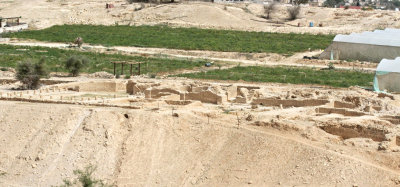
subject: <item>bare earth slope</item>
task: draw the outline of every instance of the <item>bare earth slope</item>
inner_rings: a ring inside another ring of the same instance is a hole
[[[33,104],[1,101],[0,109],[0,172],[5,172],[0,177],[0,185],[23,186],[39,186],[60,185],[63,179],[73,176],[72,171],[90,164],[98,166],[95,176],[122,186],[152,186],[156,185],[185,186],[197,185],[206,186],[226,185],[241,186],[250,184],[259,185],[308,185],[315,186],[324,185],[332,186],[336,185],[389,186],[394,185],[399,176],[400,172],[375,163],[367,157],[360,159],[351,152],[344,154],[332,150],[338,149],[305,139],[289,130],[277,130],[246,125],[236,128],[234,115],[218,114],[207,119],[203,112],[194,110],[178,110],[179,118],[171,117],[171,110],[152,111],[81,107],[70,105]]]
[[[173,26],[211,28],[256,31],[310,33],[349,33],[388,27],[399,28],[400,13],[392,11],[381,11],[377,10],[371,11],[351,10],[311,7],[303,7],[301,12],[300,19],[293,21],[287,21],[287,14],[285,6],[279,6],[277,10],[271,16],[271,20],[266,20],[260,17],[263,13],[262,5],[254,4],[224,4],[192,2],[188,3],[172,4],[152,5],[146,4],[142,9],[140,4],[128,4],[124,1],[113,1],[95,0],[91,1],[75,0],[58,1],[34,0],[27,1],[23,0],[0,0],[0,16],[4,17],[17,16],[23,16],[22,22],[28,22],[33,29],[40,29],[61,24],[94,24],[111,25],[118,24],[141,25],[167,24]],[[104,8],[106,3],[113,3],[116,8],[108,9]],[[317,26],[321,23],[323,27],[315,27],[311,28],[307,25],[312,21]],[[299,22],[302,27],[297,27]]]

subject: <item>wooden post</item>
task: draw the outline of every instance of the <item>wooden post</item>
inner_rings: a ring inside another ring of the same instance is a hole
[[[130,64],[130,76],[132,76],[132,68],[133,64]]]
[[[121,77],[124,73],[123,74],[124,71],[124,63],[121,63]]]
[[[114,76],[116,76],[116,63],[114,63]]]
[[[140,62],[138,65],[138,75],[142,74],[140,72]]]
[[[17,24],[18,26],[20,22],[20,18],[17,18]]]

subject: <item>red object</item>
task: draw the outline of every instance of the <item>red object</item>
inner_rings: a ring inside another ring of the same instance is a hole
[[[361,9],[361,6],[349,6],[349,9]],[[345,6],[341,5],[340,8],[345,8]]]
[[[113,8],[115,7],[113,6],[115,5],[111,4],[106,3],[106,9]]]

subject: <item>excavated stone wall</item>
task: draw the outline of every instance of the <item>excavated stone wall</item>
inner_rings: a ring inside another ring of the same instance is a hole
[[[346,108],[353,109],[357,107],[357,106],[352,103],[343,102],[339,101],[335,101],[334,103],[334,107],[337,108]]]
[[[317,106],[324,105],[330,102],[329,101],[329,100],[320,99],[316,99],[298,100],[286,100],[278,99],[264,98],[260,98],[258,99],[254,99],[252,103],[254,105],[273,106],[292,107],[296,107],[313,106]]]
[[[316,111],[317,113],[330,114],[334,113],[336,114],[340,114],[346,116],[361,116],[366,115],[366,114],[362,112],[354,111],[349,110],[340,108],[329,108],[319,107],[321,108],[317,108]]]
[[[126,85],[124,82],[108,81],[91,81],[89,82],[71,83],[58,86],[60,88],[66,88],[70,90],[81,92],[126,92]]]
[[[160,97],[169,95],[173,94],[180,95],[180,92],[173,89],[167,88],[155,89],[157,88],[150,88],[145,90],[145,98],[160,98]]]
[[[194,92],[188,93],[181,93],[180,96],[180,100],[196,100],[200,101],[204,103],[221,104],[223,103],[223,96],[219,95],[207,90],[208,91],[204,91],[195,93]]]

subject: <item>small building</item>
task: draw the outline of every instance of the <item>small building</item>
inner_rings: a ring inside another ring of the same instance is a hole
[[[4,18],[0,17],[0,33],[7,32],[17,32],[28,28],[28,25],[29,24],[20,22],[21,17],[14,17]]]

